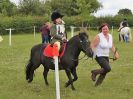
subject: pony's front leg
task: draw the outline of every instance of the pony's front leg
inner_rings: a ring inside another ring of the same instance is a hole
[[[47,77],[49,70],[48,68],[44,68],[43,77],[44,75],[45,84],[48,85],[49,85],[48,80],[47,82]]]
[[[76,68],[73,68],[71,71],[71,72],[73,76],[74,77],[73,82],[77,80],[78,78],[76,70]]]
[[[72,91],[73,90],[75,90],[73,83],[73,79],[72,79],[70,70],[65,70],[66,73],[69,80],[65,85],[65,87],[67,87],[71,84]]]
[[[71,71],[72,74],[74,78],[72,81],[75,82],[78,78],[76,71],[76,68],[73,68]],[[71,83],[69,81],[66,83],[66,87],[68,87]]]

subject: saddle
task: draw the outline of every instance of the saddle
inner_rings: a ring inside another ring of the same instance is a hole
[[[57,57],[58,55],[60,59],[64,54],[66,48],[66,44],[68,43],[64,42],[61,44],[61,48],[60,48],[59,52],[55,52],[55,49],[57,49],[57,45],[50,46],[52,45],[50,44],[49,44],[45,47],[43,51],[43,55],[47,57],[53,58],[56,53]]]

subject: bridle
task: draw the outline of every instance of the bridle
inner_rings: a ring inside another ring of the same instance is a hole
[[[84,46],[87,46],[83,44],[90,42],[87,40],[89,39],[84,40],[80,40],[82,39],[78,36],[80,43],[84,52],[85,52],[83,57],[78,59],[73,59],[71,60],[76,61],[84,59],[84,58],[87,54],[86,51],[90,48],[84,48]],[[87,60],[89,58],[87,57],[85,60]]]
[[[80,41],[80,43],[82,47],[82,48],[86,55],[86,51],[90,48],[84,48],[84,46],[87,46],[83,44],[88,43],[89,43],[88,39],[82,41],[79,37]]]

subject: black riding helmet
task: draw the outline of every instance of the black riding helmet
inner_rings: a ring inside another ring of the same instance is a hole
[[[58,18],[61,18],[65,15],[61,15],[59,12],[55,11],[56,12],[53,12],[51,16],[51,20],[53,21]]]

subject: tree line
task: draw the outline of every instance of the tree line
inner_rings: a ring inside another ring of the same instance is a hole
[[[9,0],[0,0],[0,19],[2,19],[0,22],[0,32],[4,32],[5,28],[14,27],[12,28],[17,28],[19,29],[15,31],[17,32],[21,31],[22,32],[29,32],[31,31],[27,29],[21,29],[23,28],[34,26],[36,26],[38,30],[41,25],[45,22],[47,21],[51,21],[50,18],[51,13],[56,10],[57,11],[61,12],[64,16],[64,20],[65,20],[67,26],[73,25],[74,26],[82,26],[80,25],[89,26],[95,26],[95,27],[99,26],[102,22],[106,22],[109,23],[110,26],[113,26],[118,27],[121,20],[125,19],[126,17],[129,21],[129,25],[132,26],[133,26],[133,19],[131,10],[126,8],[122,9],[121,8],[117,14],[118,15],[113,16],[97,17],[93,16],[93,12],[94,13],[99,10],[102,6],[102,4],[97,0],[19,0],[18,4],[17,5],[13,3]]]
[[[94,12],[98,10],[101,6],[101,4],[96,0],[19,0],[18,5],[17,5],[13,3],[9,0],[1,0],[0,3],[0,13],[8,16],[16,15],[20,14],[27,15],[39,15],[43,16],[51,14],[51,12],[55,11],[56,10],[57,10],[63,13],[64,15],[69,16],[81,15],[82,13],[86,14],[85,13],[89,15],[89,14]]]

